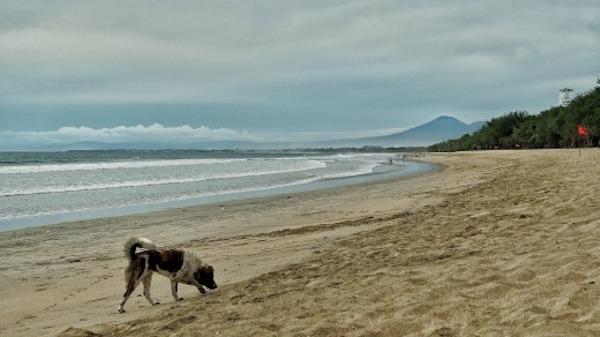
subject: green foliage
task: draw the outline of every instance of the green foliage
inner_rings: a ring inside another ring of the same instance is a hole
[[[600,139],[600,86],[574,98],[568,107],[555,107],[541,112],[537,115],[531,115],[524,111],[511,112],[500,117],[494,118],[489,121],[477,131],[470,135],[466,134],[460,138],[446,141],[429,146],[428,151],[453,151],[499,149],[532,148],[550,148],[573,147],[588,145],[598,146]],[[585,137],[578,135],[577,130],[578,125],[583,125],[588,129],[589,135]]]

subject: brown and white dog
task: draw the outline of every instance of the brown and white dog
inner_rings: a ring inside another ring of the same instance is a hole
[[[156,272],[171,279],[171,288],[173,297],[176,301],[181,300],[177,293],[178,283],[181,283],[196,286],[201,293],[205,293],[203,286],[212,289],[217,288],[214,278],[214,272],[213,267],[204,263],[192,252],[181,249],[158,248],[153,242],[147,239],[139,237],[132,237],[125,243],[124,248],[125,256],[129,259],[129,264],[125,272],[126,287],[126,291],[118,309],[121,313],[125,312],[124,305],[135,288],[142,282],[144,286],[144,295],[149,302],[153,305],[160,304],[151,298],[150,293],[151,282],[153,273]],[[136,254],[137,247],[146,249]]]

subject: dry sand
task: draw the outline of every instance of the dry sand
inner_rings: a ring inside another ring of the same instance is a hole
[[[578,150],[505,151],[427,155],[424,160],[444,165],[442,171],[407,179],[320,191],[114,218],[107,218],[11,232],[0,233],[0,252],[3,257],[0,278],[0,335],[13,336],[244,336],[600,336],[600,208],[598,204],[600,149],[584,149],[579,156]],[[163,303],[151,308],[138,288],[126,306],[127,314],[117,314],[117,306],[124,290],[122,244],[131,235],[144,235],[160,245],[181,246],[194,250],[215,267],[220,288],[201,296],[192,286],[179,286],[185,301],[173,302],[166,277],[154,277],[152,294]]]

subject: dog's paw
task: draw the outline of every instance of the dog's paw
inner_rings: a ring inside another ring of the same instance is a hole
[[[177,299],[177,301],[181,301],[185,299],[181,297]]]
[[[160,304],[160,302],[158,301],[156,301],[151,305],[155,306]]]
[[[119,308],[118,311],[120,313],[125,313],[126,312],[123,308]]]

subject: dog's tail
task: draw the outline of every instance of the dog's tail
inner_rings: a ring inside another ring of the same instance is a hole
[[[135,258],[136,249],[139,247],[147,249],[155,249],[158,247],[150,240],[145,238],[139,237],[131,237],[124,245],[124,252],[126,257],[131,261]]]

